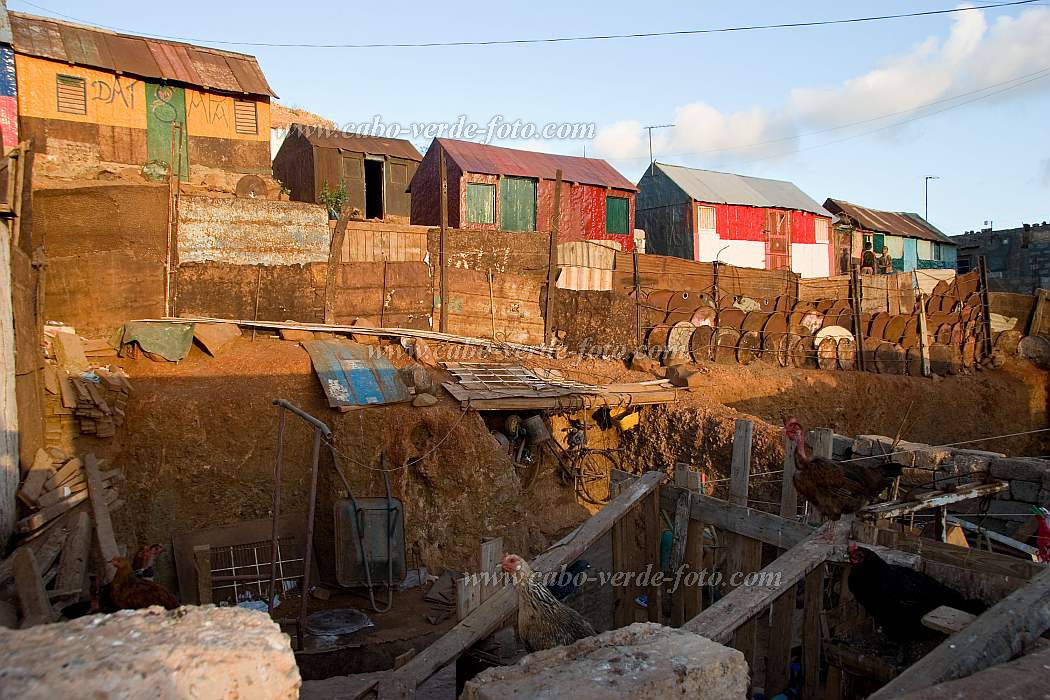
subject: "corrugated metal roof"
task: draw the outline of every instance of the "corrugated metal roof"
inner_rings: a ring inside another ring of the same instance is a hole
[[[290,127],[290,133],[298,132],[312,145],[324,148],[333,148],[351,152],[391,156],[420,162],[423,156],[408,140],[368,136],[321,127],[293,123]]]
[[[791,182],[697,169],[660,163],[654,165],[661,170],[694,200],[702,202],[761,207],[770,207],[806,211],[817,215],[831,217],[830,213]]]
[[[463,171],[489,174],[554,179],[558,168],[562,170],[563,181],[580,183],[634,191],[636,187],[604,160],[535,152],[449,139],[435,139],[434,143],[444,148],[447,156],[456,162]]]
[[[266,80],[255,57],[182,43],[120,34],[97,28],[9,11],[15,52],[108,71],[118,71],[145,78],[182,83],[227,92],[276,97]]]
[[[906,237],[916,238],[955,245],[957,243],[944,234],[918,214],[906,212],[894,212],[871,209],[842,200],[829,198],[825,203],[826,208],[849,219],[853,225],[869,231],[885,233]]]

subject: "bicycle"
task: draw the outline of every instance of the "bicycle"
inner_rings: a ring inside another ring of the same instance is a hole
[[[620,449],[604,448],[590,448],[586,446],[586,437],[584,431],[577,428],[571,428],[567,435],[568,449],[559,447],[560,455],[555,452],[561,467],[561,477],[564,483],[572,482],[577,496],[584,501],[593,505],[601,506],[606,504],[610,498],[611,471],[621,467],[621,453]]]

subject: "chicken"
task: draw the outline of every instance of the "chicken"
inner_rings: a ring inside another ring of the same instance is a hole
[[[532,652],[569,644],[595,634],[594,628],[575,610],[558,601],[540,578],[520,556],[506,553],[501,561],[501,569],[510,575],[518,594],[517,632],[523,643]]]
[[[586,581],[586,572],[590,567],[588,560],[578,560],[568,567],[558,576],[555,582],[547,586],[548,589],[555,598],[560,601],[564,600],[572,594],[579,588],[578,584]],[[579,576],[583,573],[583,577]]]
[[[843,462],[807,455],[805,445],[805,433],[796,419],[790,417],[785,423],[785,434],[796,443],[796,469],[793,482],[798,493],[830,520],[837,521],[844,514],[853,513],[862,508],[878,496],[903,469],[902,465],[890,461],[874,467],[865,467],[853,462]]]
[[[109,596],[114,606],[118,609],[139,609],[157,605],[162,606],[170,611],[180,606],[174,596],[162,586],[154,582],[141,579],[134,574],[131,564],[123,557],[112,557],[111,562],[116,568],[116,573],[109,585]]]
[[[923,616],[939,606],[947,606],[975,614],[983,613],[985,606],[979,601],[969,600],[955,590],[922,573],[903,566],[887,563],[872,551],[853,543],[849,549],[851,568],[848,578],[848,588],[856,600],[872,617],[888,638],[899,643],[905,643],[935,636],[935,632],[922,625]]]
[[[131,563],[132,569],[135,575],[145,580],[150,581],[154,580],[154,564],[156,559],[165,549],[164,545],[158,544],[151,544],[141,547],[133,558]]]

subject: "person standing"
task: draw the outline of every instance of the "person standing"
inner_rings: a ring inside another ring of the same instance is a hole
[[[893,270],[893,259],[889,252],[888,247],[885,245],[882,249],[882,255],[877,259],[876,263],[879,274],[892,274]]]
[[[866,242],[864,245],[861,261],[861,270],[862,274],[875,274],[875,255],[870,242]]]

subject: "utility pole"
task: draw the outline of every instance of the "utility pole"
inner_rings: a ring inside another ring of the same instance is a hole
[[[650,174],[653,175],[654,160],[652,142],[652,132],[654,129],[669,128],[673,128],[675,124],[665,124],[661,125],[650,125],[644,127],[648,132],[650,159],[651,163],[650,170]]]
[[[940,176],[925,176],[925,217],[928,222],[929,220],[928,190],[930,180],[940,179]]]

